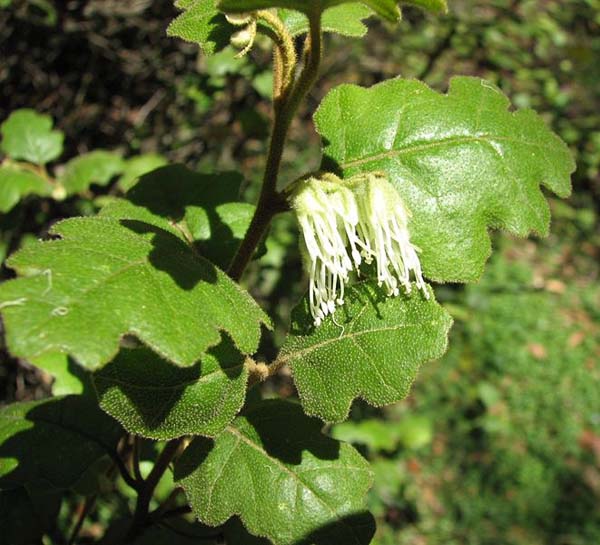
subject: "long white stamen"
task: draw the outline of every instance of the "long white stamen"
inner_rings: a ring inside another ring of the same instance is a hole
[[[368,264],[375,260],[378,285],[384,286],[389,296],[400,295],[399,284],[407,292],[411,292],[411,274],[419,290],[429,299],[429,293],[423,278],[416,248],[411,244],[408,229],[408,213],[397,192],[381,174],[358,175],[344,182],[330,175],[327,180],[308,179],[294,193],[292,204],[297,213],[302,232],[310,279],[309,294],[309,307],[316,326],[320,325],[326,316],[334,314],[336,307],[344,303],[345,284],[349,279],[349,272],[358,272],[363,260]]]

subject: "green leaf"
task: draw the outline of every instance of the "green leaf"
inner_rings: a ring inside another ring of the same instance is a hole
[[[41,536],[53,527],[59,512],[61,500],[60,494],[54,493],[35,494],[22,487],[9,490],[0,491],[0,534],[2,538],[2,543],[13,545],[30,545],[34,543],[42,543]]]
[[[229,263],[240,243],[250,223],[255,207],[249,204],[238,202],[242,177],[234,172],[207,174],[198,174],[181,165],[169,165],[155,170],[143,176],[139,181],[126,195],[127,201],[115,201],[104,208],[102,214],[121,219],[134,219],[147,222],[174,233],[194,243],[194,248],[202,255],[224,269]]]
[[[31,359],[43,353],[60,351],[71,355],[84,367],[95,368],[111,360],[118,351],[120,337],[131,333],[164,357],[181,366],[192,366],[208,348],[220,343],[220,331],[227,331],[242,352],[251,353],[256,350],[260,336],[260,324],[268,324],[268,319],[251,297],[219,270],[172,233],[142,221],[101,217],[67,219],[55,225],[50,233],[63,238],[30,245],[11,257],[7,263],[22,276],[0,285],[0,305],[4,319],[8,347],[15,356]]]
[[[56,130],[52,130],[53,122],[50,116],[40,114],[30,109],[22,109],[14,112],[0,126],[2,137],[0,148],[6,155],[15,160],[25,160],[38,165],[43,165],[59,157],[63,150],[64,133]]]
[[[68,396],[52,398],[34,402],[14,403],[0,410],[0,488],[12,488],[25,485],[41,489],[67,489],[74,485],[92,463],[105,455],[116,456],[116,446],[123,432],[118,423],[100,410],[94,399],[82,396]]]
[[[281,400],[270,400],[254,406],[245,416],[238,418],[214,440],[196,438],[177,462],[175,468],[176,481],[183,487],[195,515],[205,524],[218,526],[237,513],[251,534],[268,538],[276,545],[303,543],[327,544],[336,543],[368,544],[374,530],[371,516],[363,512],[364,497],[371,484],[371,474],[367,462],[349,445],[340,443],[321,434],[322,423],[304,415],[299,405]]]
[[[218,8],[225,12],[241,12],[272,8],[274,7],[295,10],[307,14],[317,11],[322,12],[330,8],[343,4],[351,3],[355,4],[358,0],[219,0],[217,3]],[[401,15],[400,10],[397,4],[397,0],[360,0],[361,3],[367,6],[383,18],[393,22],[399,21]]]
[[[393,451],[397,444],[397,434],[393,425],[389,422],[380,419],[378,420],[366,420],[359,422],[354,422],[348,421],[335,425],[332,430],[332,437],[339,440],[351,443],[357,443],[365,445],[375,451]]]
[[[138,180],[142,176],[154,170],[167,164],[166,158],[157,154],[145,154],[125,160],[122,170],[122,174],[118,181],[118,186],[124,191],[128,191]]]
[[[483,80],[466,77],[452,78],[448,95],[439,94],[422,83],[412,80],[394,79],[367,89],[352,85],[343,85],[328,93],[314,118],[324,141],[325,162],[328,168],[339,170],[345,178],[361,172],[382,171],[387,174],[413,215],[409,225],[412,240],[421,250],[420,259],[425,275],[434,280],[467,282],[479,279],[491,250],[488,228],[502,228],[523,237],[532,232],[546,234],[549,226],[549,208],[540,189],[540,183],[563,198],[570,194],[570,174],[576,166],[566,145],[546,127],[542,119],[530,110],[508,111],[509,101],[499,90]]]
[[[216,0],[175,0],[175,6],[185,11],[171,22],[167,30],[168,36],[178,37],[184,40],[198,44],[207,56],[221,50],[229,44],[230,38],[236,28],[227,22],[224,16],[216,7]]]
[[[353,398],[360,397],[372,405],[381,406],[399,401],[406,396],[421,364],[441,356],[446,350],[448,332],[453,320],[436,301],[430,289],[429,301],[415,287],[410,294],[386,298],[382,289],[365,282],[351,287],[345,294],[345,304],[335,313],[335,321],[330,317],[316,329],[306,299],[293,311],[291,330],[278,358],[279,362],[289,364],[305,411],[329,422],[339,422],[347,417]]]
[[[158,440],[166,440],[188,435],[214,436],[221,432],[233,419],[243,405],[248,374],[244,366],[244,357],[236,351],[229,341],[225,341],[212,349],[194,366],[183,369],[175,367],[147,349],[122,350],[115,359],[94,375],[94,381],[102,408],[119,421],[131,433]]]
[[[58,352],[46,352],[31,359],[30,363],[43,370],[51,374],[55,379],[52,385],[52,392],[54,396],[58,396],[74,394],[81,394],[91,385],[88,373],[82,367],[78,365],[68,355]]]
[[[42,195],[42,196],[51,194],[52,188],[49,183],[40,176],[30,171],[22,169],[16,166],[0,166],[0,213],[7,213],[24,197],[31,194]]]
[[[356,37],[361,37],[365,35],[368,30],[363,20],[371,16],[372,12],[368,7],[358,2],[333,7],[327,10],[323,13],[322,22],[323,31],[340,34],[345,36]],[[293,10],[279,9],[279,15],[291,34],[295,36],[309,32],[309,25],[307,17],[300,12]]]
[[[68,194],[74,194],[82,192],[88,189],[92,183],[103,186],[108,184],[112,178],[121,173],[124,167],[124,161],[120,155],[116,153],[103,150],[98,150],[82,155],[73,159],[66,164],[64,173],[59,181],[64,187]]]

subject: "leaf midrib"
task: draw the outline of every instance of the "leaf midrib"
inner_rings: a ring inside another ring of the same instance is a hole
[[[289,474],[296,482],[305,487],[317,500],[320,504],[327,508],[332,516],[339,521],[351,531],[352,535],[356,538],[355,543],[361,545],[361,543],[354,531],[352,526],[348,525],[340,516],[337,511],[322,498],[317,493],[314,489],[301,479],[299,475],[290,470],[286,465],[271,456],[259,445],[254,442],[231,424],[224,429],[235,437],[238,441],[234,450],[238,448],[240,440],[247,445],[258,452],[285,473]],[[362,472],[369,472],[366,468]],[[320,468],[311,468],[312,471]]]

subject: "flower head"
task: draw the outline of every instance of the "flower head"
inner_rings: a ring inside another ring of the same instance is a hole
[[[352,270],[358,272],[362,262],[370,263],[375,260],[379,285],[385,285],[388,295],[398,295],[400,283],[408,293],[411,289],[411,271],[418,286],[429,298],[415,247],[410,243],[408,228],[408,212],[397,192],[382,174],[369,173],[343,181],[332,175],[327,175],[326,179],[311,178],[300,182],[292,197],[292,205],[296,212],[303,236],[302,247],[310,278],[309,295],[310,311],[317,326],[327,315],[335,313],[336,305],[343,305],[344,289]]]

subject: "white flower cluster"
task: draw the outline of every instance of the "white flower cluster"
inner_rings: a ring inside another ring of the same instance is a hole
[[[312,178],[301,181],[292,196],[292,206],[296,212],[303,236],[304,253],[310,277],[309,297],[310,309],[316,326],[320,325],[326,316],[335,312],[336,306],[344,304],[344,288],[349,279],[349,273],[353,270],[358,273],[362,262],[369,264],[375,260],[378,284],[386,287],[388,295],[395,296],[400,293],[399,286],[403,286],[406,292],[411,292],[411,270],[417,286],[429,298],[415,247],[409,242],[408,221],[409,214],[396,190],[383,175],[376,173],[363,174],[343,181],[332,175],[327,175],[325,179]]]

